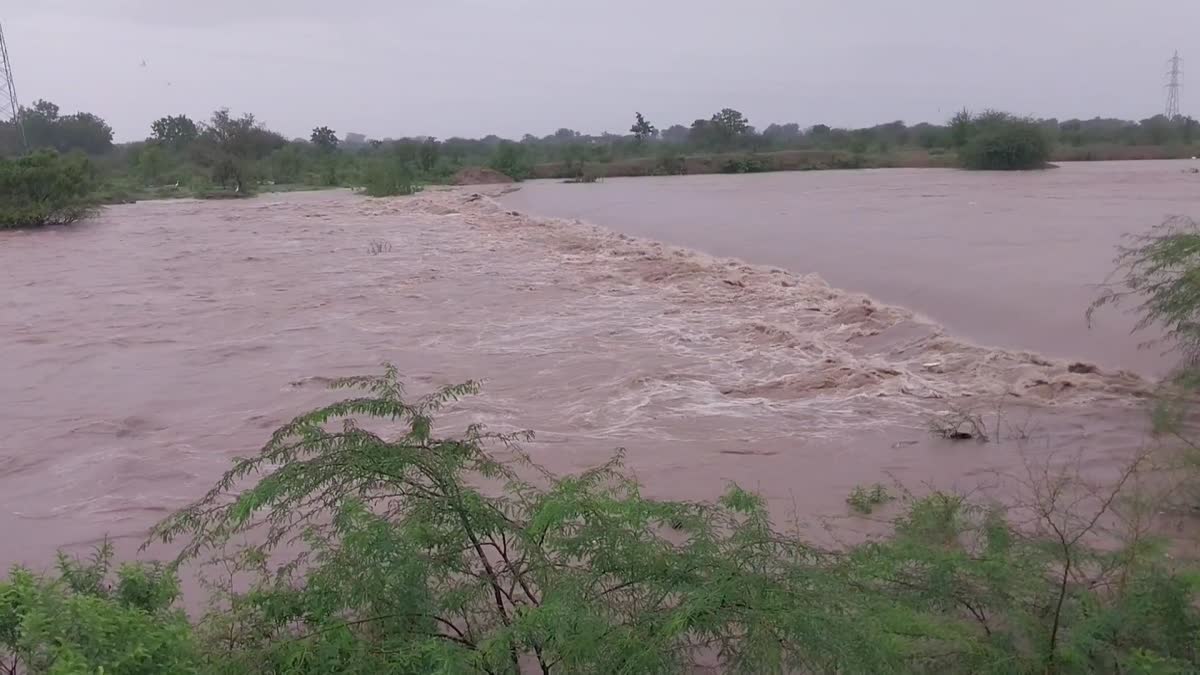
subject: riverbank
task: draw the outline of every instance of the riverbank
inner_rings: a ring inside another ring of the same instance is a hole
[[[909,148],[886,152],[869,152],[857,153],[841,150],[788,150],[765,152],[739,152],[689,155],[677,154],[631,158],[602,162],[555,162],[534,164],[529,170],[529,179],[578,179],[585,176],[587,182],[610,177],[637,177],[683,175],[734,174],[893,168],[956,168],[959,162],[953,151],[914,149]],[[1056,146],[1051,156],[1051,162],[1185,159],[1200,155],[1200,145],[1155,146],[1103,144],[1082,146]],[[125,180],[108,180],[98,188],[97,195],[102,204],[111,205],[163,199],[195,198],[199,199],[228,198],[232,193],[211,188],[193,189],[185,185],[144,186]],[[301,183],[263,183],[255,187],[252,195],[353,188],[349,184],[332,186]],[[428,180],[427,185],[463,185],[451,177],[445,181]]]
[[[263,194],[267,195],[297,192],[312,192],[324,190],[342,189],[338,186],[322,186],[303,184],[263,184],[255,186],[254,192],[242,193],[208,187],[200,189],[194,189],[184,185],[141,186],[109,182],[101,185],[96,191],[96,196],[100,203],[106,205],[129,204],[145,201],[172,199],[191,199],[214,200],[251,198]]]
[[[542,179],[565,179],[579,176],[608,177],[632,177],[674,175],[721,174],[887,168],[951,168],[959,166],[954,151],[911,149],[904,149],[890,152],[870,152],[856,153],[840,150],[791,150],[755,153],[741,152],[698,155],[670,155],[599,162],[570,163],[560,162],[536,164],[530,177]],[[1200,145],[1147,146],[1135,145],[1100,144],[1083,146],[1055,146],[1050,162],[1085,161],[1116,161],[1185,159],[1200,155]]]

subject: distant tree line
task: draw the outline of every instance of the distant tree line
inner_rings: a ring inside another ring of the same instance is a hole
[[[583,166],[644,157],[677,158],[688,155],[723,153],[756,153],[786,150],[814,150],[883,155],[900,150],[923,150],[932,154],[967,151],[969,130],[1003,117],[1003,112],[961,113],[944,124],[892,122],[852,130],[823,124],[771,123],[760,130],[737,109],[725,108],[686,125],[674,124],[661,129],[639,112],[627,134],[587,134],[565,127],[545,136],[525,135],[517,141],[491,135],[480,138],[453,137],[441,140],[425,137],[376,140],[357,133],[340,134],[329,126],[316,126],[308,138],[290,139],[265,127],[251,114],[236,115],[223,108],[206,120],[194,120],[185,115],[165,116],[151,123],[147,140],[114,145],[112,128],[93,113],[61,114],[58,105],[39,100],[19,113],[29,148],[89,155],[110,184],[135,192],[147,186],[182,185],[240,192],[264,183],[320,186],[363,185],[368,169],[383,159],[426,181],[445,181],[464,166],[489,166],[520,180],[530,174],[536,164],[560,163],[569,175],[583,175]],[[1098,118],[1087,120],[1021,119],[1029,142],[1076,147],[1104,145],[1137,146],[1187,145],[1199,141],[1196,121],[1189,117],[1170,119],[1160,115],[1138,121]],[[0,157],[22,155],[21,137],[12,123],[0,123]]]

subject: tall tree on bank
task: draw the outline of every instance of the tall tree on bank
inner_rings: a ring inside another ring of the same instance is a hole
[[[202,164],[210,168],[213,181],[223,187],[232,187],[237,192],[243,192],[251,171],[253,162],[264,158],[272,152],[286,145],[287,141],[281,135],[263,128],[252,114],[245,114],[240,117],[233,117],[227,108],[216,110],[200,136],[199,158]]]
[[[199,136],[199,129],[195,122],[185,115],[167,116],[159,119],[152,123],[152,139],[159,143],[175,149],[180,149],[189,145]]]
[[[644,118],[641,112],[635,112],[636,120],[630,129],[639,144],[646,140],[657,136],[657,129]]]
[[[339,140],[335,131],[326,126],[322,126],[313,129],[311,136],[311,142],[319,149],[326,152],[331,152],[337,149],[339,144]]]
[[[104,153],[112,149],[113,132],[110,126],[98,116],[85,112],[68,115],[60,115],[60,107],[49,101],[39,100],[34,103],[32,108],[22,108],[19,116],[31,149],[53,149],[64,153],[77,150],[94,155]]]

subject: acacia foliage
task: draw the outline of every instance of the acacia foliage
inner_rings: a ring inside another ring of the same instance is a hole
[[[673,673],[708,665],[730,672],[1029,672],[1183,672],[1197,666],[1195,578],[1176,569],[1147,538],[1100,552],[1085,545],[1099,518],[1071,511],[1079,503],[1057,482],[1042,492],[1033,509],[1037,526],[1018,533],[998,508],[982,508],[946,493],[911,500],[896,520],[894,536],[840,551],[823,550],[773,526],[762,498],[733,485],[715,504],[648,499],[616,458],[578,475],[554,476],[538,467],[517,445],[529,435],[495,434],[475,424],[455,438],[435,434],[434,415],[479,387],[470,382],[409,402],[393,367],[380,376],[340,379],[334,386],[356,391],[352,397],[299,416],[279,429],[257,455],[239,460],[208,494],[156,527],[154,537],[184,544],[180,561],[212,559],[229,582],[213,585],[212,610],[153,658],[173,659],[174,672],[287,673]],[[0,592],[0,646],[23,659],[41,649],[76,648],[89,634],[58,623],[38,632],[26,627],[39,606],[91,595],[68,581],[39,580],[18,569]],[[170,595],[153,591],[150,607],[134,606],[150,635],[183,630],[161,601]],[[135,637],[121,632],[118,642],[79,661],[93,670]],[[11,607],[12,588],[32,585],[50,597]],[[1095,504],[1100,515],[1116,507],[1119,484]],[[112,593],[100,596],[109,611],[131,605]]]

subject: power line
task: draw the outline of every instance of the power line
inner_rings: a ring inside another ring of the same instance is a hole
[[[19,137],[22,149],[27,149],[28,145],[20,117],[20,109],[13,77],[13,70],[4,36],[2,23],[0,25],[0,121],[9,120],[16,130]]]
[[[1166,85],[1167,91],[1165,115],[1168,120],[1173,120],[1180,116],[1180,91],[1182,87],[1182,60],[1177,50],[1174,55],[1169,61],[1170,69],[1167,74],[1169,78],[1168,84]]]

